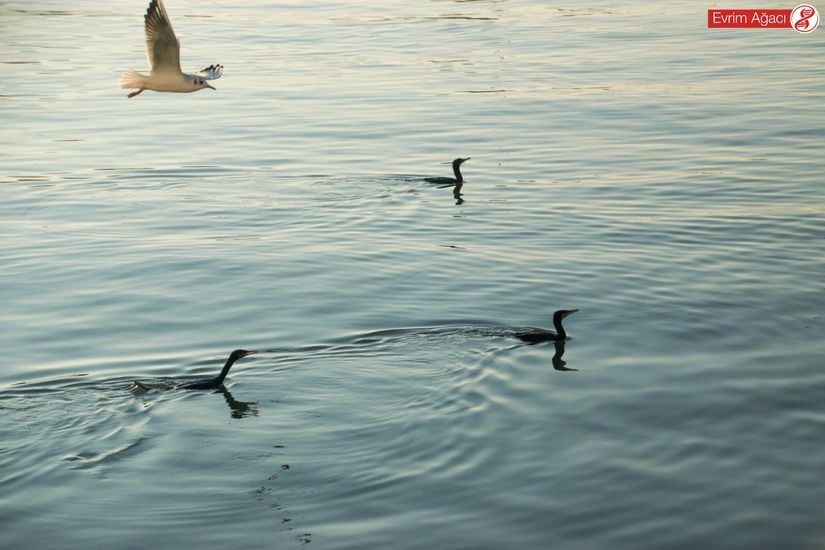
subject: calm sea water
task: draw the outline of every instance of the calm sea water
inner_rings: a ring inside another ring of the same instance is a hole
[[[217,89],[187,95],[147,93],[130,100],[115,86],[121,69],[145,69],[141,18],[148,2],[1,2],[0,157],[0,350],[0,546],[7,548],[153,547],[486,548],[825,548],[825,341],[824,34],[774,30],[707,30],[705,5],[688,2],[445,1],[364,3],[167,0],[186,70],[224,63]],[[232,368],[225,392],[130,391],[133,379],[159,383],[214,375],[232,348],[259,349]],[[524,345],[508,335],[517,326],[545,326],[560,307],[581,310],[565,323],[572,337],[564,346]],[[450,176],[449,160],[467,156],[463,197],[425,183],[424,176]],[[717,7],[784,7],[764,2],[732,2]]]

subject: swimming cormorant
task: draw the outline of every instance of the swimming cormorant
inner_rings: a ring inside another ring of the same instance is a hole
[[[442,177],[425,178],[424,180],[430,183],[446,185],[454,185],[461,186],[464,181],[463,177],[460,171],[460,165],[471,159],[469,158],[456,158],[452,163],[453,171],[456,178]]]
[[[228,357],[226,362],[218,376],[213,378],[197,380],[178,385],[179,388],[190,389],[213,389],[221,386],[230,369],[237,360],[248,355],[254,354],[258,352],[239,349],[233,351]]]
[[[515,332],[514,336],[519,339],[532,344],[547,341],[557,341],[567,339],[567,334],[562,325],[562,320],[568,316],[578,311],[578,309],[570,310],[559,310],[553,313],[553,324],[556,331],[538,328],[533,328],[523,331]]]

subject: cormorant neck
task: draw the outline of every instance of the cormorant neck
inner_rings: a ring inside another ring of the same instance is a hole
[[[460,163],[454,163],[453,165],[453,169],[456,181],[457,184],[461,184],[463,183],[463,179],[462,175],[460,171]]]
[[[558,337],[563,340],[566,339],[566,332],[562,325],[562,318],[559,314],[559,316],[554,316],[553,321],[554,326],[558,334]]]
[[[222,384],[230,369],[236,360],[234,356],[230,356],[227,360],[219,375],[217,376],[216,380],[218,384]]]

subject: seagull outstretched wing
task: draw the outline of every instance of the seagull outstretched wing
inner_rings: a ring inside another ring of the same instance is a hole
[[[145,16],[146,54],[152,73],[172,71],[177,73],[181,72],[179,53],[180,49],[179,43],[172,28],[168,15],[163,4],[162,0],[152,0]]]
[[[199,71],[195,75],[200,77],[204,80],[212,80],[217,79],[221,77],[223,72],[223,66],[218,64],[214,64]]]

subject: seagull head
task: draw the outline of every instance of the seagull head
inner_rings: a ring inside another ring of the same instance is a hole
[[[207,88],[215,90],[216,88],[212,86],[204,79],[198,76],[193,77],[194,90],[198,90],[202,89]]]

